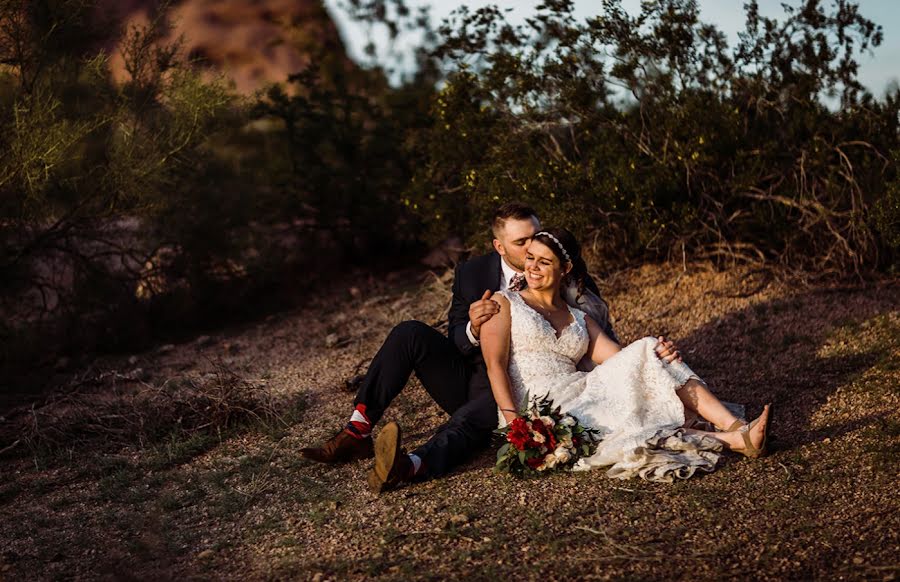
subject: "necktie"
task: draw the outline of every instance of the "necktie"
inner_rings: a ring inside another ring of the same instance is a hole
[[[526,280],[524,274],[516,273],[509,283],[508,290],[513,291],[520,291],[526,287]]]

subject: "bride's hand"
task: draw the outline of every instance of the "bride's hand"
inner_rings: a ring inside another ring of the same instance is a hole
[[[666,363],[670,363],[676,360],[680,362],[683,361],[680,353],[676,348],[674,343],[663,336],[658,336],[658,343],[655,350],[659,358]]]

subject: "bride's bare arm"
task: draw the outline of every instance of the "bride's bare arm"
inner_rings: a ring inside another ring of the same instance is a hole
[[[507,422],[511,422],[518,415],[514,412],[517,408],[513,399],[511,385],[507,370],[509,361],[511,318],[509,301],[501,295],[494,295],[493,300],[500,304],[500,311],[490,319],[482,325],[480,332],[481,349],[486,365],[491,388],[496,402]]]
[[[607,336],[596,322],[587,315],[585,321],[590,338],[588,350],[591,360],[598,364],[600,364],[607,359],[621,350],[621,347]]]

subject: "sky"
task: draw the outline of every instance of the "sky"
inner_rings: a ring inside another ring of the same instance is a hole
[[[883,27],[884,39],[882,45],[859,57],[860,68],[859,79],[876,97],[881,97],[891,82],[898,83],[900,77],[900,0],[857,0],[862,14]],[[351,56],[362,63],[368,61],[362,50],[372,36],[381,56],[388,53],[387,31],[369,30],[349,20],[340,8],[341,0],[325,0],[326,5],[337,23]],[[743,29],[744,19],[743,0],[698,0],[701,12],[701,20],[714,24],[728,36],[729,43],[733,46],[737,41],[737,32]],[[509,18],[511,22],[520,23],[533,12],[541,0],[466,0],[465,4],[472,10],[490,4],[512,9]],[[463,2],[453,0],[431,1],[425,0],[407,0],[407,5],[414,9],[420,6],[430,6],[433,24],[437,24]],[[783,17],[782,2],[797,6],[800,0],[759,0],[760,10],[763,15],[771,17]],[[576,18],[580,20],[596,15],[600,2],[596,0],[574,0]],[[415,38],[408,36],[401,39],[393,49],[402,55],[406,54],[403,48],[415,42]],[[624,7],[634,14],[640,11],[640,0],[623,0]]]

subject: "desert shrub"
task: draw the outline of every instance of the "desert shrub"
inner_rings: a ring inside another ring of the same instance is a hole
[[[434,90],[422,81],[395,88],[389,86],[382,71],[353,69],[333,55],[318,55],[306,69],[290,76],[286,85],[274,85],[254,109],[255,118],[275,124],[271,137],[283,144],[278,168],[268,176],[273,187],[279,189],[288,202],[284,207],[287,217],[298,223],[303,236],[329,237],[328,262],[367,264],[380,260],[398,248],[416,244],[419,234],[418,221],[401,205],[401,195],[414,171],[404,146],[405,139],[428,123],[427,102]]]
[[[726,264],[736,260],[770,261],[824,275],[859,275],[890,266],[896,259],[896,160],[888,155],[898,147],[898,91],[876,101],[857,81],[857,54],[881,43],[882,31],[849,1],[827,8],[815,0],[787,9],[783,21],[761,17],[755,2],[746,4],[746,25],[737,45],[729,48],[721,31],[699,20],[698,4],[690,0],[644,2],[639,15],[629,15],[617,0],[606,0],[599,16],[580,23],[573,18],[571,1],[547,0],[523,26],[509,25],[498,8],[461,9],[440,27],[440,40],[433,52],[448,74],[432,105],[433,123],[419,140],[421,160],[403,199],[421,218],[431,241],[459,231],[472,243],[484,238],[488,215],[498,203],[514,198],[534,204],[545,221],[568,225],[609,259],[664,258],[673,252],[710,257]]]
[[[606,0],[598,17],[577,23],[568,0],[546,0],[524,26],[510,26],[498,8],[462,9],[435,31],[400,0],[348,0],[352,16],[398,31],[425,30],[415,56],[419,68],[393,87],[381,66],[358,67],[334,52],[310,53],[309,66],[254,100],[237,99],[222,82],[203,80],[178,46],[159,42],[166,25],[166,2],[148,26],[121,31],[84,0],[0,1],[0,368],[27,360],[46,366],[59,350],[133,349],[157,334],[225,320],[224,316],[296,295],[297,285],[315,285],[347,263],[368,266],[456,234],[472,245],[484,242],[489,213],[502,201],[519,198],[537,207],[546,223],[566,224],[608,260],[628,261],[688,254],[720,261],[769,261],[823,275],[864,275],[895,264],[898,251],[898,115],[900,91],[875,100],[856,80],[857,55],[881,42],[882,29],[861,15],[857,4],[843,0],[828,8],[808,0],[778,21],[760,16],[755,1],[746,6],[747,24],[738,44],[730,48],[716,28],[702,22],[692,0],[643,2],[640,15],[628,15],[617,0]],[[128,79],[124,84],[111,83],[108,60],[98,46],[121,33]]]
[[[233,97],[222,83],[204,81],[188,67],[178,45],[162,45],[156,41],[165,24],[165,7],[149,25],[124,31],[123,54],[129,79],[121,86],[111,83],[107,56],[97,47],[117,30],[99,15],[91,3],[80,0],[21,2],[2,0],[0,7],[0,59],[5,65],[0,85],[0,213],[0,307],[5,321],[4,333],[14,339],[34,335],[34,329],[44,329],[44,356],[67,343],[88,349],[100,343],[110,347],[129,336],[140,335],[141,321],[130,316],[140,313],[136,291],[162,248],[184,248],[181,233],[172,233],[163,222],[181,202],[196,168],[210,158],[203,145],[223,127],[235,110]]]

